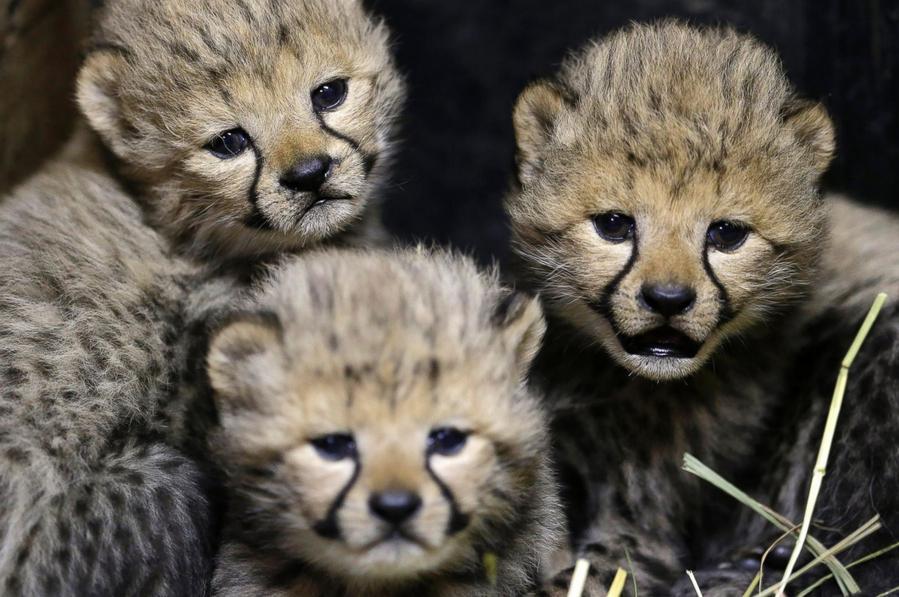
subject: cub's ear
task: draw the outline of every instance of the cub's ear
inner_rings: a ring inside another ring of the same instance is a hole
[[[782,114],[785,124],[792,128],[797,139],[802,146],[807,149],[812,157],[814,166],[819,173],[823,173],[829,165],[835,153],[835,132],[833,124],[823,105],[819,103],[801,99],[794,99],[787,102],[782,109]]]
[[[283,368],[283,330],[276,314],[263,312],[236,316],[217,333],[211,341],[207,357],[207,368],[210,382],[218,404],[236,409],[255,406],[257,398],[270,393],[279,380],[279,375]]]
[[[540,80],[528,85],[519,96],[513,109],[513,120],[517,149],[516,156],[519,180],[523,184],[527,184],[540,172],[544,151],[552,137],[556,123],[561,115],[568,107],[562,91],[550,81]]]
[[[493,317],[494,324],[500,329],[507,347],[514,351],[516,362],[522,379],[526,376],[533,360],[539,350],[546,326],[538,297],[517,291],[511,291],[497,304]]]
[[[122,113],[119,86],[122,72],[127,65],[125,58],[114,50],[99,49],[92,52],[88,55],[77,76],[76,94],[79,107],[91,126],[116,155],[122,157],[126,149],[124,141],[126,130],[125,121]]]

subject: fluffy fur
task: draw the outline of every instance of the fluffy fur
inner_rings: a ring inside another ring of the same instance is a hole
[[[303,247],[329,237],[361,219],[390,156],[391,131],[403,96],[403,85],[388,50],[388,32],[383,22],[367,17],[357,0],[285,2],[209,0],[205,2],[120,0],[108,6],[93,36],[77,88],[82,109],[117,161],[121,173],[142,190],[150,223],[194,253],[239,256]],[[295,191],[282,183],[285,174],[305,160],[322,155],[333,160],[321,189],[313,192]],[[242,128],[249,140],[245,150],[230,159],[220,159],[205,148],[222,133]],[[336,80],[347,81],[347,98],[333,110],[314,110],[310,96],[317,87]]]
[[[657,595],[671,590],[686,568],[697,568],[704,594],[742,594],[759,565],[744,560],[738,546],[768,547],[775,534],[746,515],[735,532],[734,505],[679,469],[682,455],[688,451],[793,519],[800,518],[807,480],[838,362],[876,290],[899,291],[899,223],[893,215],[860,208],[841,198],[822,199],[817,184],[834,151],[833,128],[822,106],[798,98],[785,77],[775,54],[754,40],[729,30],[697,29],[671,22],[656,25],[635,25],[598,41],[568,59],[556,79],[534,83],[522,93],[515,108],[519,183],[506,199],[524,279],[542,292],[550,317],[549,341],[537,361],[532,381],[554,402],[556,451],[564,467],[575,546],[600,570],[593,595],[630,553],[640,589]],[[889,414],[899,401],[896,378],[897,314],[891,303],[857,363],[836,445],[840,446],[818,514],[844,532],[878,510],[891,533],[899,532],[899,505],[889,484],[899,469],[892,453],[889,437],[899,426],[899,417]],[[859,567],[856,574],[866,591],[895,586],[897,565],[892,561]],[[673,311],[654,306],[648,287],[687,296]],[[692,595],[692,587],[682,580],[672,592]],[[889,541],[883,534],[860,550]],[[735,235],[722,244],[721,230]]]
[[[214,585],[216,595],[238,596],[261,595],[519,595],[537,586],[548,570],[548,557],[557,546],[559,506],[548,464],[548,435],[542,407],[523,382],[545,326],[537,299],[504,291],[493,276],[479,273],[471,261],[447,254],[410,251],[397,254],[319,253],[282,267],[266,284],[250,306],[213,340],[207,362],[222,426],[212,440],[213,451],[228,474],[231,497],[226,534]],[[393,526],[377,516],[370,501],[383,492],[411,492],[422,501],[410,517]],[[353,452],[330,458],[315,444],[334,433],[354,440]],[[464,445],[443,453],[434,435],[444,428],[463,431]],[[482,563],[485,552],[498,556],[497,586],[491,589]]]
[[[200,595],[206,592],[215,526],[203,465],[194,458],[203,429],[191,403],[173,396],[205,313],[239,292],[260,256],[279,249],[299,249],[360,232],[359,224],[389,154],[389,131],[403,88],[390,60],[384,25],[368,17],[356,2],[160,1],[120,0],[106,4],[78,81],[78,101],[92,131],[83,130],[62,155],[3,201],[0,211],[0,592],[6,595],[143,594]],[[334,166],[319,191],[290,192],[278,186],[277,172],[311,155],[330,154]],[[251,136],[250,148],[230,160],[217,157],[204,146],[221,132],[240,126]],[[324,114],[313,110],[310,93],[323,81],[346,78],[348,93],[342,104]]]

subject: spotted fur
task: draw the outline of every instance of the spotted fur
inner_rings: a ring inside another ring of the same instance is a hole
[[[393,254],[331,252],[310,255],[279,270],[243,312],[213,340],[208,361],[222,426],[211,442],[232,492],[228,525],[214,585],[216,595],[379,595],[520,595],[544,578],[559,534],[559,508],[548,464],[548,436],[541,404],[524,386],[525,374],[545,327],[537,300],[501,289],[494,275],[479,273],[471,261],[446,254],[412,250]],[[378,517],[371,501],[384,492],[412,494],[422,502],[395,527]],[[330,459],[313,444],[327,434],[343,434],[355,440],[353,453]],[[440,452],[428,435],[444,427],[463,431],[465,443],[453,453]],[[498,557],[497,586],[491,589],[482,562],[488,552]]]
[[[834,151],[833,128],[822,106],[797,97],[773,52],[750,37],[729,30],[701,29],[668,22],[632,26],[597,41],[569,58],[556,78],[535,83],[523,92],[514,111],[519,157],[519,184],[506,198],[524,281],[542,293],[550,320],[546,347],[537,360],[532,382],[549,396],[555,410],[554,439],[565,482],[574,546],[600,571],[589,594],[599,595],[617,567],[632,567],[642,594],[694,594],[682,571],[696,568],[705,595],[741,595],[758,569],[758,555],[777,534],[709,486],[679,470],[683,453],[690,453],[792,519],[799,520],[813,458],[840,358],[877,290],[898,291],[899,223],[894,215],[860,207],[840,197],[822,198],[818,182]],[[890,534],[899,532],[897,498],[887,485],[899,470],[889,438],[899,422],[889,410],[899,399],[896,377],[896,306],[889,306],[853,373],[834,461],[818,514],[843,532],[879,511]],[[866,592],[889,588],[898,582],[894,558],[855,571]],[[689,299],[667,315],[648,303],[647,286],[690,290]],[[714,231],[719,222],[735,222],[749,232],[733,245],[718,245]],[[632,228],[611,229],[602,214],[632,217]],[[885,532],[858,549],[854,556],[891,541]]]
[[[86,124],[62,154],[0,203],[0,593],[7,595],[203,595],[207,590],[216,529],[207,469],[201,457],[204,408],[174,391],[189,379],[188,356],[195,354],[208,316],[242,289],[268,253],[367,237],[365,214],[389,153],[389,131],[403,88],[389,57],[385,27],[350,0],[290,2],[205,0],[119,0],[106,3],[78,80],[78,100]],[[318,193],[279,191],[277,172],[312,153],[331,153],[335,166]],[[204,147],[212,136],[239,125],[253,136],[252,152],[219,160]],[[349,91],[344,103],[326,114],[314,114],[309,93],[323,78],[346,77]]]

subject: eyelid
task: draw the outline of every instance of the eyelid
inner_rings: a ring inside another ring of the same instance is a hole
[[[350,80],[349,76],[341,74],[335,74],[335,75],[324,78],[312,84],[312,88],[313,90],[317,89],[323,85],[336,81],[341,80],[345,82],[349,85]]]

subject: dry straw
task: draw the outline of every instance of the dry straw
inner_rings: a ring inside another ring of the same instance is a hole
[[[627,572],[619,567],[607,593],[607,597],[620,597],[624,588],[627,576]]]
[[[693,571],[687,569],[686,573],[690,580],[694,590],[698,597],[703,597],[702,593],[694,575]]]
[[[494,587],[497,585],[498,567],[498,560],[496,554],[492,552],[486,552],[483,556],[483,563],[485,574],[489,584]]]
[[[826,469],[838,419],[848,379],[848,372],[864,340],[868,334],[887,297],[885,293],[879,293],[876,298],[869,312],[841,364],[816,463],[813,472],[802,528],[777,592],[778,597],[783,597],[792,573],[805,542]]]
[[[823,480],[848,379],[849,369],[886,300],[886,294],[879,293],[841,364],[816,463],[814,469],[802,525],[796,525],[770,508],[759,503],[730,483],[690,454],[685,454],[683,468],[719,488],[755,511],[787,534],[795,535],[798,526],[799,532],[789,563],[779,584],[759,592],[759,597],[774,595],[782,597],[789,583],[814,567],[822,563],[829,567],[831,574],[812,585],[799,595],[805,595],[831,578],[835,581],[843,595],[859,593],[860,589],[849,572],[848,568],[877,557],[899,546],[895,544],[857,560],[848,566],[843,566],[834,556],[857,543],[880,528],[879,517],[875,516],[858,529],[829,549],[809,535],[812,517]],[[808,550],[815,557],[811,562],[794,573],[794,568],[803,549]],[[750,596],[761,583],[761,571],[745,593],[744,597]],[[691,579],[699,594],[699,590],[691,573]]]
[[[590,566],[589,562],[582,558],[577,561],[567,595],[567,597],[581,597],[583,593]],[[620,597],[624,588],[627,576],[627,572],[619,567],[607,592],[607,597]]]
[[[577,560],[568,592],[567,597],[581,597],[585,585],[589,570],[590,565],[588,561],[582,558]]]

